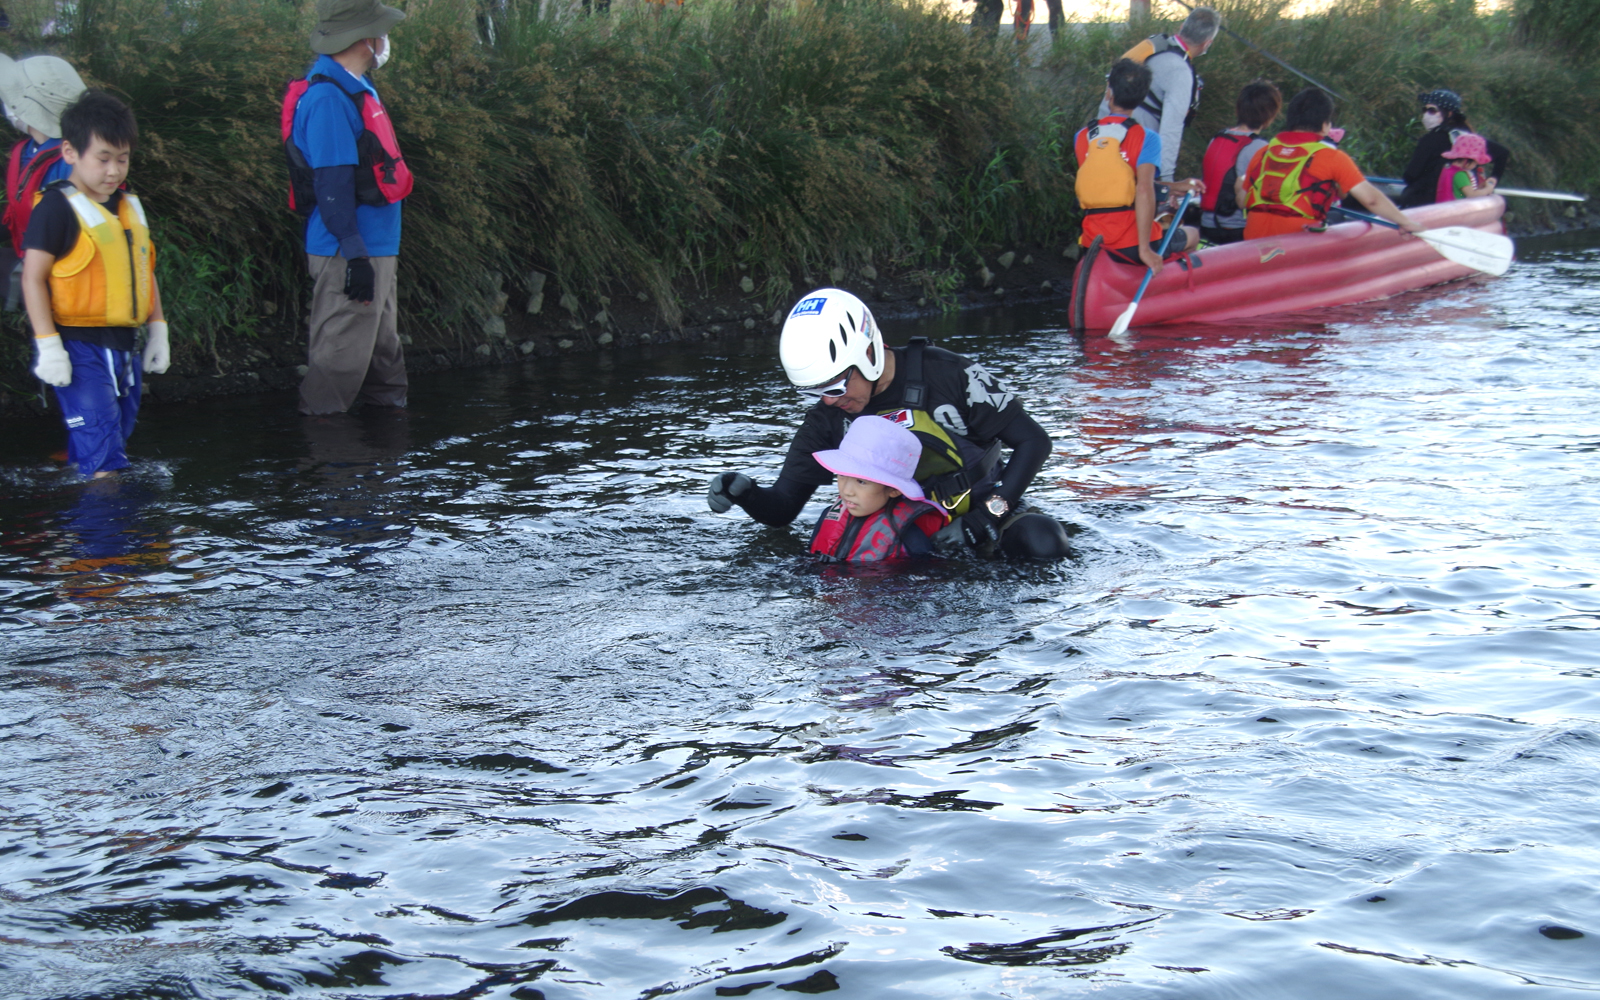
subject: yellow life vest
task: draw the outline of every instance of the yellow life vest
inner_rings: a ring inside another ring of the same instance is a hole
[[[151,313],[154,289],[154,253],[142,204],[136,196],[123,191],[116,216],[76,188],[62,189],[80,224],[80,235],[73,249],[53,263],[49,276],[52,316],[59,325],[89,327],[135,327],[143,324]]]
[[[1305,143],[1288,143],[1273,141],[1262,154],[1259,173],[1247,189],[1246,210],[1293,217],[1301,217],[1320,222],[1324,220],[1337,194],[1336,186],[1329,180],[1308,184],[1302,184],[1303,172],[1316,152],[1336,148],[1323,141],[1319,140]]]
[[[969,442],[964,450],[953,435],[925,410],[912,408],[898,408],[881,411],[877,414],[909,430],[918,438],[922,451],[913,478],[922,486],[928,499],[940,505],[953,516],[959,516],[970,508],[973,487],[984,483],[998,455],[990,456]]]

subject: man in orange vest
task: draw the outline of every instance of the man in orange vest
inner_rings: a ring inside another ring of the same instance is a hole
[[[1370,213],[1395,223],[1405,232],[1420,232],[1424,228],[1407,217],[1368,180],[1349,155],[1327,142],[1332,123],[1333,101],[1322,89],[1308,88],[1293,96],[1286,110],[1286,128],[1256,154],[1236,189],[1237,200],[1248,210],[1244,236],[1247,240],[1325,228],[1327,212],[1347,195],[1355,197]]]

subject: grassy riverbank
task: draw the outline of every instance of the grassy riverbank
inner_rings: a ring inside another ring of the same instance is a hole
[[[1035,70],[1009,42],[975,38],[949,10],[898,0],[770,4],[756,0],[691,0],[687,7],[619,6],[610,17],[553,16],[527,1],[407,0],[393,60],[377,77],[420,183],[408,207],[402,264],[403,330],[415,343],[492,356],[671,331],[714,314],[693,315],[707,288],[728,291],[740,305],[720,312],[770,330],[772,312],[813,280],[864,283],[894,275],[902,296],[946,301],[1007,247],[1064,245],[1075,237],[1069,138],[1097,101],[1107,63],[1144,32],[1169,26],[1096,24],[1064,37]],[[312,5],[249,0],[79,0],[64,11],[48,0],[12,0],[10,52],[56,52],[133,102],[143,133],[131,180],[153,213],[179,369],[219,374],[295,354],[305,293],[296,219],[285,211],[277,117],[284,82],[305,72]],[[1397,172],[1415,140],[1416,91],[1446,85],[1463,92],[1475,125],[1514,149],[1513,179],[1524,185],[1600,189],[1600,102],[1593,46],[1557,47],[1547,39],[1573,35],[1566,21],[1532,31],[1508,12],[1479,17],[1465,1],[1352,3],[1301,22],[1279,21],[1277,2],[1224,3],[1229,26],[1353,99],[1341,112],[1349,149],[1373,172]],[[1232,96],[1245,81],[1266,74],[1292,93],[1298,81],[1226,36],[1200,64],[1208,90],[1184,157],[1194,166],[1206,135],[1231,122]],[[33,393],[19,329],[3,359],[0,386],[16,395]]]

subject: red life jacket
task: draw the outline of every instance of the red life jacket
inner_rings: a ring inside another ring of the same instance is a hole
[[[19,257],[23,255],[22,242],[45,175],[61,156],[60,146],[40,150],[24,165],[22,154],[29,140],[25,138],[13,147],[8,164],[5,194],[8,200],[2,220],[10,230],[14,250]]]
[[[1206,189],[1201,200],[1202,211],[1214,213],[1218,216],[1232,216],[1239,210],[1234,188],[1238,176],[1237,161],[1241,149],[1259,136],[1254,132],[1244,135],[1223,131],[1212,139],[1204,155],[1202,167],[1202,179]]]
[[[357,140],[359,161],[355,174],[355,193],[358,204],[383,207],[408,197],[413,189],[413,177],[403,158],[392,124],[381,102],[366,88],[352,95],[329,76],[317,74],[289,83],[281,111],[281,134],[290,177],[289,208],[303,217],[309,217],[315,208],[314,171],[292,139],[295,112],[300,99],[311,86],[325,83],[335,86],[355,103],[364,129]]]
[[[905,543],[908,533],[915,532],[929,538],[948,523],[946,515],[934,506],[923,502],[897,498],[875,513],[864,518],[856,518],[847,513],[839,501],[830,506],[817,523],[809,549],[811,553],[820,555],[825,562],[878,562],[912,557]],[[930,553],[931,548],[917,547]]]

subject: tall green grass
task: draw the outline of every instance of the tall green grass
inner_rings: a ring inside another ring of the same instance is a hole
[[[686,299],[699,288],[737,274],[753,276],[771,303],[783,302],[807,276],[866,265],[921,274],[930,290],[949,294],[957,271],[1005,244],[1075,239],[1070,138],[1098,103],[1106,67],[1144,31],[1176,26],[1182,8],[1159,4],[1153,25],[1090,24],[1066,34],[1036,68],[1008,39],[975,38],[951,10],[919,0],[833,0],[797,6],[775,0],[689,0],[685,7],[619,3],[610,17],[584,18],[535,0],[396,0],[409,16],[393,33],[397,55],[376,77],[419,182],[407,206],[401,264],[403,329],[431,342],[477,342],[474,322],[498,279],[517,305],[531,273],[546,275],[545,302],[570,301],[587,316],[618,294],[644,292],[666,325],[680,321]],[[294,337],[306,299],[299,222],[286,211],[277,113],[284,85],[310,65],[311,0],[10,0],[12,54],[52,51],[74,61],[87,80],[125,95],[143,130],[131,180],[152,211],[180,365],[202,372],[225,361],[231,340]],[[1371,173],[1399,171],[1416,139],[1416,92],[1446,85],[1464,94],[1473,123],[1514,150],[1513,179],[1530,186],[1600,189],[1600,91],[1594,46],[1554,45],[1551,37],[1586,29],[1593,0],[1548,0],[1482,16],[1469,0],[1349,0],[1323,15],[1285,21],[1282,0],[1222,0],[1228,26],[1349,96],[1339,120],[1351,130],[1345,145]],[[1194,173],[1207,135],[1231,123],[1233,96],[1247,80],[1266,75],[1292,94],[1299,82],[1225,35],[1199,64],[1208,86],[1181,162]]]

